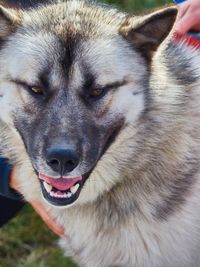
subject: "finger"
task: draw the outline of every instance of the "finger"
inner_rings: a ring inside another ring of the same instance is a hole
[[[41,203],[37,201],[33,201],[32,203],[31,201],[31,204],[35,210],[40,216],[42,219],[47,225],[55,234],[59,236],[63,236],[64,234],[64,230],[61,226],[57,225],[54,221],[50,216],[48,213],[48,212],[45,207]]]
[[[186,33],[191,29],[193,28],[193,27],[196,23],[195,17],[189,12],[188,11],[187,15],[183,16],[175,25],[175,30],[178,34],[182,35]]]
[[[176,18],[177,21],[181,19],[186,13],[188,10],[190,6],[188,2],[185,2],[179,5],[178,4],[178,9],[177,20]]]
[[[37,202],[33,202],[35,203],[31,203],[36,212],[39,214],[42,219],[53,232],[58,235],[61,236],[65,233],[64,232],[63,228],[57,225],[48,214],[44,207],[44,206]]]
[[[36,212],[40,215],[43,220],[52,231],[56,234],[60,236],[61,236],[65,233],[64,232],[63,228],[57,225],[48,214],[43,205],[38,202],[34,202],[33,204],[32,202],[32,205]]]

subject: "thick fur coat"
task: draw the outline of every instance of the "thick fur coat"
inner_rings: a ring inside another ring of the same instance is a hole
[[[27,201],[42,200],[59,224],[64,226],[66,237],[59,241],[66,254],[72,257],[82,267],[200,267],[200,91],[200,49],[189,46],[183,40],[175,40],[171,31],[176,15],[175,7],[165,8],[144,16],[132,16],[98,4],[79,1],[58,2],[42,6],[35,10],[17,11],[0,7],[0,141],[2,154],[16,164],[21,191]],[[62,174],[62,179],[82,178],[79,194],[62,200],[49,196],[45,190],[44,183],[39,178],[41,173],[58,180],[58,174],[47,159],[47,150],[55,144],[60,147],[71,146],[78,156],[77,165],[73,170]]]

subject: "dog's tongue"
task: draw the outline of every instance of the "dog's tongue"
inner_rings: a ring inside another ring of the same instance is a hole
[[[70,178],[56,178],[58,179],[51,177],[47,176],[41,173],[40,172],[39,177],[40,179],[46,182],[51,185],[55,188],[62,191],[65,191],[69,189],[75,185],[78,182],[82,180],[82,176]]]

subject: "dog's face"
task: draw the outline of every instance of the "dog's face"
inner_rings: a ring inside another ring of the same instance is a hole
[[[145,109],[145,90],[147,90],[148,70],[152,54],[170,30],[176,11],[171,8],[144,18],[126,18],[124,14],[98,6],[94,6],[82,2],[70,1],[65,3],[52,5],[33,11],[25,12],[9,10],[2,8],[0,12],[0,93],[1,119],[13,130],[13,138],[19,137],[22,141],[37,177],[34,182],[40,187],[46,201],[57,206],[66,206],[71,204],[92,201],[109,189],[122,178],[117,173],[119,161],[109,162],[110,156],[114,157],[115,150],[120,148],[123,154],[123,143],[115,144],[118,137],[128,124],[136,124]],[[151,27],[158,25],[158,29],[147,31]],[[160,34],[157,33],[160,26]]]

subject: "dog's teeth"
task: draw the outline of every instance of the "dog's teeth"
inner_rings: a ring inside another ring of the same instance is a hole
[[[53,187],[45,182],[43,182],[43,184],[47,192],[50,193]]]
[[[73,193],[71,194],[75,194],[79,188],[79,186],[81,185],[77,184],[70,189],[70,191]]]
[[[68,199],[69,198],[72,196],[72,195],[73,194],[69,192],[66,194]]]

